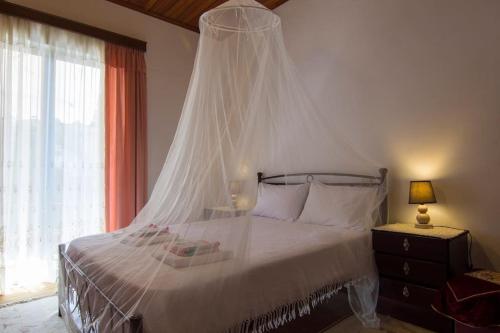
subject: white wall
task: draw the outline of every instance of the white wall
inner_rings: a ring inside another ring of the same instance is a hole
[[[390,168],[390,220],[395,221],[414,222],[416,206],[407,204],[409,179],[432,179],[437,192],[438,204],[428,206],[433,223],[470,229],[474,238],[473,253],[475,265],[500,267],[500,19],[500,1],[494,0],[375,0],[290,0],[275,11],[281,16],[287,46],[312,97],[319,107],[328,109],[357,147],[379,163]]]
[[[148,184],[150,192],[159,174],[175,132],[180,115],[193,65],[198,34],[104,0],[8,0],[11,2],[101,28],[146,41],[148,49],[146,54],[148,95]]]

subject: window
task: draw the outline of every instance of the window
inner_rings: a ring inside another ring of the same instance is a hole
[[[57,245],[75,238],[104,231],[104,64],[104,43],[91,38],[16,18],[0,15],[0,198],[0,293],[12,291],[18,286],[26,287],[43,282],[54,282],[57,274]]]

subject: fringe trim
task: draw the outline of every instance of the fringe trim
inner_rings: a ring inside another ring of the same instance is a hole
[[[348,285],[355,283],[355,281],[351,281],[347,283],[336,283],[325,286],[315,291],[308,296],[291,303],[281,306],[266,314],[246,320],[243,322],[227,330],[225,333],[265,333],[291,322],[296,319],[310,314],[312,310],[337,294],[339,290]]]

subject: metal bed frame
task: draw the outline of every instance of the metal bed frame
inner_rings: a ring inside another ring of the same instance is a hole
[[[66,253],[66,245],[62,243],[59,247],[59,316],[63,317],[69,325],[72,332],[85,333],[114,332],[119,333],[142,333],[143,329],[141,314],[128,315],[103,292],[92,280]],[[351,179],[357,179],[357,181],[335,182],[323,182],[333,186],[348,186],[377,187],[385,193],[387,186],[387,169],[381,168],[378,176],[363,175],[347,173],[323,173],[319,172],[286,174],[266,176],[260,171],[257,175],[257,182],[278,185],[297,184],[297,181],[288,183],[287,178],[305,177],[305,182],[310,182],[318,176],[326,176],[341,177]],[[324,311],[315,311],[309,315],[313,323],[322,320],[331,324],[331,320],[338,321],[338,319]],[[387,224],[388,209],[386,196],[379,208],[379,224]],[[298,332],[304,332],[304,327],[295,327],[307,325],[308,321],[301,321],[301,325],[294,325],[290,323],[277,329],[277,331]],[[106,318],[112,320],[103,332],[100,328],[101,320],[104,310],[110,314]],[[98,302],[105,304],[96,310],[90,305],[98,303],[95,297],[99,298]],[[72,295],[65,299],[62,295]],[[315,312],[321,313],[315,318]],[[286,329],[290,325],[290,330]],[[71,298],[73,301],[69,304]]]
[[[66,253],[66,244],[59,244],[59,270],[58,293],[58,313],[60,317],[64,318],[71,332],[92,333],[97,333],[101,332],[100,325],[102,316],[107,312],[106,319],[110,321],[107,326],[105,332],[121,333],[142,333],[142,316],[134,314],[130,316],[123,312],[86,274]],[[95,309],[92,305],[98,302],[105,305],[99,309]],[[99,300],[93,299],[98,296]]]

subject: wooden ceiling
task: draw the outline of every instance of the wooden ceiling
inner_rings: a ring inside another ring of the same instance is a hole
[[[106,0],[123,6],[124,6],[143,13],[182,27],[198,32],[198,22],[199,18],[204,12],[217,6],[228,0]],[[270,9],[274,9],[288,0],[256,0]]]

